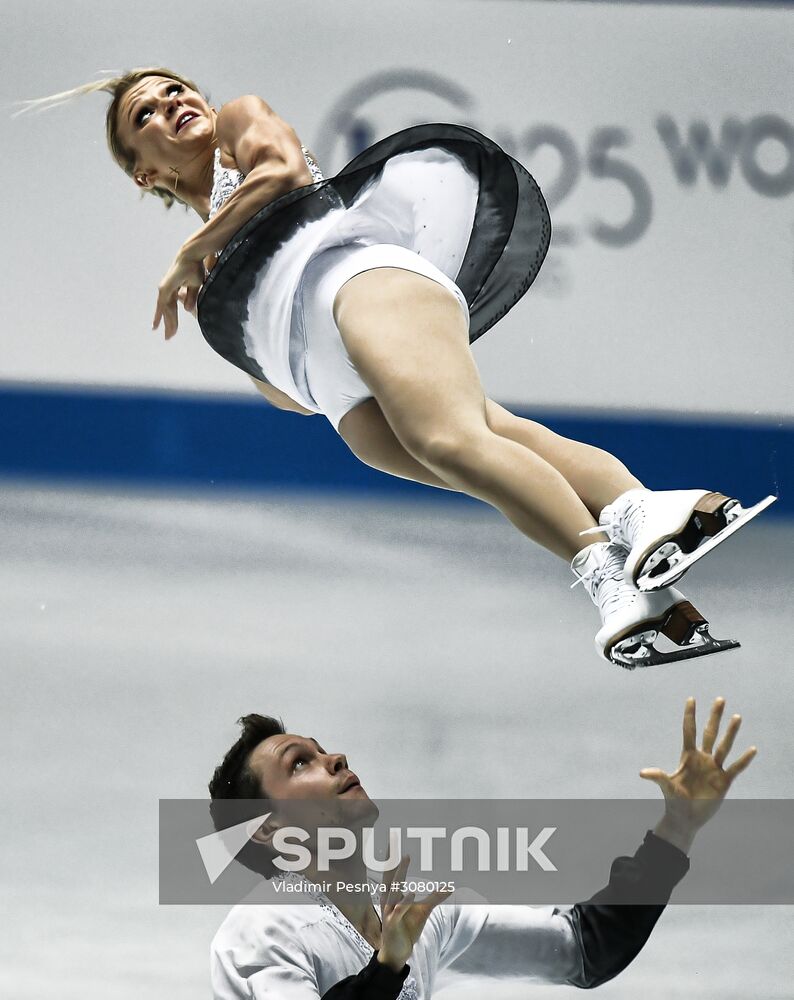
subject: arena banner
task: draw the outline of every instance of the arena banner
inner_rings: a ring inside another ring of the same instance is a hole
[[[431,115],[468,124],[494,137],[537,176],[552,212],[553,248],[530,295],[476,351],[488,384],[497,397],[522,403],[744,413],[791,413],[791,397],[776,365],[794,360],[789,334],[794,308],[794,200],[794,121],[784,99],[784,83],[775,51],[794,23],[789,16],[781,37],[772,38],[773,21],[758,11],[675,9],[645,6],[641,12],[603,3],[591,11],[577,4],[490,4],[486,37],[503,51],[488,80],[474,81],[460,51],[430,68],[392,67],[367,73],[336,96],[317,128],[316,155],[333,170],[378,137]],[[752,68],[742,69],[748,49],[754,53]],[[568,45],[572,33],[588,44]]]

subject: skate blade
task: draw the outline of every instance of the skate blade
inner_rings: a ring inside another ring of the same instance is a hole
[[[668,549],[666,556],[672,563],[667,570],[652,576],[644,569],[637,578],[636,586],[642,592],[653,592],[670,586],[680,579],[693,565],[749,521],[756,517],[775,502],[778,497],[770,495],[750,508],[745,509],[724,528],[716,534],[708,538],[690,553],[683,553],[674,542],[665,543],[659,550]]]
[[[630,671],[639,667],[657,666],[740,648],[740,644],[737,640],[713,638],[710,633],[706,624],[696,630],[696,638],[672,651],[660,650],[653,645],[656,638],[656,632],[647,632],[639,636],[636,652],[622,651],[615,646],[610,652],[609,659],[614,663]]]

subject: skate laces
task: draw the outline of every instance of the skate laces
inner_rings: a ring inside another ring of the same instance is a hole
[[[604,507],[601,513],[598,525],[580,532],[580,536],[592,535],[604,532],[613,543],[626,545],[630,547],[644,520],[644,512],[641,497],[624,500],[622,504],[617,501]]]
[[[623,506],[622,514],[614,518],[614,527],[610,526],[627,545],[631,545],[639,533],[645,518],[645,512],[641,497]]]
[[[625,592],[630,591],[633,598],[634,588],[624,580],[624,568],[626,551],[613,544],[607,543],[607,550],[601,558],[596,555],[589,556],[587,562],[594,561],[594,565],[585,565],[584,571],[571,586],[571,590],[581,583],[586,586],[594,603],[598,606],[603,618],[615,607],[625,601]]]
[[[623,570],[625,559],[613,556],[605,567],[595,573],[596,580],[591,593],[592,598],[597,604],[604,620],[616,606],[623,604],[628,589],[631,593],[633,599],[634,588],[626,583]]]

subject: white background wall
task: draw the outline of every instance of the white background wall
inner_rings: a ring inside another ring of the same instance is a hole
[[[3,2],[4,35],[0,99],[4,102],[54,92],[88,80],[97,70],[163,63],[199,80],[218,105],[243,92],[261,93],[294,126],[332,174],[351,153],[351,132],[374,139],[416,121],[464,121],[495,137],[532,170],[550,195],[565,180],[571,189],[552,208],[557,237],[536,288],[476,349],[487,389],[494,397],[529,404],[790,417],[794,411],[791,395],[794,244],[794,118],[790,110],[794,10],[743,7],[698,7],[470,0],[219,3],[196,0],[186,7],[141,0],[135,4],[84,0],[58,4]],[[198,220],[139,195],[103,148],[103,97],[92,96],[42,115],[6,121],[0,159],[3,211],[0,379],[248,392],[247,380],[206,348],[194,322],[186,316],[180,335],[168,345],[149,330],[158,280]],[[693,184],[683,183],[660,132],[660,119],[674,124],[686,144],[692,123],[705,122],[729,171],[722,187],[699,165]],[[604,142],[610,129],[623,180],[600,177],[596,148]],[[597,234],[599,225],[625,230],[616,247]]]

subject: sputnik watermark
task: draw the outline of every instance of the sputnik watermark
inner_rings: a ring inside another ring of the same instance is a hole
[[[214,884],[252,838],[257,830],[264,824],[271,814],[269,812],[212,834],[195,839],[210,884]]]
[[[161,800],[159,823],[159,896],[161,904],[302,904],[301,882],[319,883],[321,894],[337,888],[336,880],[349,879],[382,883],[397,877],[412,882],[402,890],[419,895],[451,887],[499,904],[566,905],[580,901],[584,890],[603,885],[614,861],[651,848],[642,839],[653,835],[665,806],[650,798],[634,800],[394,800],[335,802],[252,800]],[[794,870],[791,865],[791,831],[794,827],[794,800],[733,800],[723,803],[718,824],[705,830],[697,863],[674,891],[677,904],[794,904]],[[667,901],[654,882],[637,901],[654,906]],[[404,875],[392,875],[405,855],[411,859]]]
[[[276,829],[271,838],[272,864],[277,870],[287,873],[302,873],[312,866],[317,872],[329,872],[334,863],[360,856],[368,871],[383,873],[395,869],[404,853],[418,856],[419,871],[433,872],[436,845],[442,845],[452,873],[472,869],[464,860],[467,845],[472,844],[476,852],[476,872],[529,872],[532,861],[543,872],[557,872],[557,868],[544,849],[557,827],[544,827],[531,839],[528,827],[499,827],[490,832],[478,826],[466,826],[450,830],[445,827],[425,827],[389,828],[389,850],[386,857],[377,857],[374,826],[356,830],[342,827],[321,827],[311,833],[297,825]],[[210,884],[214,884],[271,815],[267,813],[196,840]]]
[[[454,880],[425,880],[409,879],[388,882],[371,879],[360,882],[339,879],[315,881],[303,878],[275,879],[272,887],[276,895],[302,894],[307,893],[311,895],[316,893],[327,894],[332,891],[351,893],[368,892],[372,895],[381,895],[390,890],[398,889],[403,893],[407,892],[424,894],[440,891],[454,892],[456,886]]]

